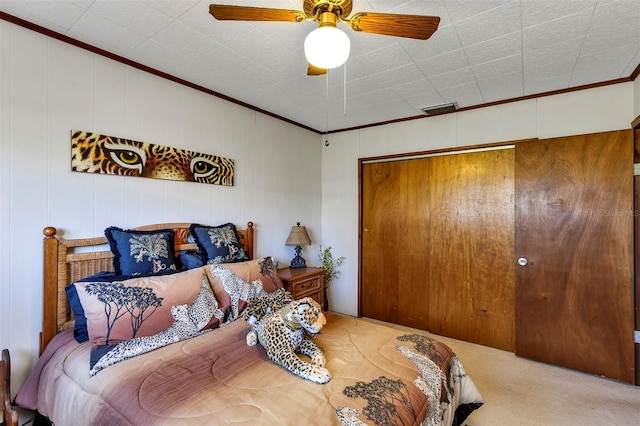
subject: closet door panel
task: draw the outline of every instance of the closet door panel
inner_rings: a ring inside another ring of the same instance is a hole
[[[634,282],[635,292],[635,330],[640,330],[640,214],[640,176],[635,175],[635,170],[634,173],[635,197],[635,209],[634,214],[635,218],[634,222],[635,228],[634,244],[635,254],[634,260],[635,260]],[[640,123],[638,123],[634,131],[634,164],[640,163]],[[635,342],[635,384],[640,386],[640,342]]]
[[[428,294],[426,273],[429,269],[427,243],[429,236],[428,224],[427,183],[429,164],[428,159],[386,162],[362,165],[362,234],[361,312],[363,316],[427,330],[427,318]]]
[[[633,140],[631,131],[618,131],[520,143],[516,145],[516,236],[515,255],[527,259],[526,266],[516,266],[516,354],[541,361],[629,382],[634,381],[633,308]]]
[[[510,148],[462,154],[432,157],[429,178],[430,214],[429,231],[430,267],[429,272],[429,316],[430,332],[511,351],[515,348],[514,269],[513,247],[514,241],[514,150]]]

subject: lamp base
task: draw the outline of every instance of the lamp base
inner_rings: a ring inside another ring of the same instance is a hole
[[[295,247],[296,256],[292,259],[290,266],[290,268],[294,269],[301,268],[306,268],[306,262],[304,258],[302,258],[301,253],[301,245],[300,247],[299,245]]]

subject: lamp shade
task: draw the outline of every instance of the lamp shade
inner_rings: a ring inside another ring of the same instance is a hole
[[[294,246],[311,245],[311,241],[308,235],[306,228],[298,224],[297,226],[292,226],[290,233],[287,239],[285,244],[288,246]]]
[[[350,51],[350,40],[346,33],[334,26],[326,25],[318,28],[309,33],[304,42],[304,50],[307,61],[312,65],[319,68],[329,69],[338,67],[342,65],[347,61]]]

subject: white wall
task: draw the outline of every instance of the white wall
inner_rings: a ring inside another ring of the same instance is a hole
[[[348,314],[357,315],[358,240],[358,158],[395,154],[530,138],[547,138],[629,128],[634,116],[634,95],[637,112],[640,107],[638,99],[639,85],[637,81],[505,104],[479,109],[329,135],[330,145],[322,147],[322,245],[331,245],[334,256],[343,256],[347,258],[341,269],[341,274],[334,282],[329,292],[330,308]]]
[[[0,348],[10,348],[13,364],[13,393],[18,390],[38,355],[42,299],[42,228],[55,225],[66,238],[98,236],[109,225],[129,227],[158,222],[197,222],[215,225],[230,221],[243,226],[250,220],[256,223],[256,256],[271,255],[286,266],[294,255],[292,248],[284,246],[290,227],[299,221],[306,225],[314,245],[303,252],[310,261],[316,260],[321,231],[321,143],[319,135],[273,118],[149,74],[6,22],[0,20]],[[233,187],[70,172],[70,129],[87,130],[232,158],[236,163],[236,181]]]

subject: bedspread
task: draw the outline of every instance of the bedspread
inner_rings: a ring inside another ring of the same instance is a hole
[[[444,344],[433,339],[425,332],[409,332],[354,318],[327,312],[327,324],[315,341],[324,351],[332,378],[328,384],[319,385],[300,378],[271,362],[261,346],[247,347],[245,338],[250,329],[248,322],[240,320],[194,338],[173,344],[112,366],[89,378],[90,345],[70,341],[57,350],[42,369],[39,381],[37,401],[38,411],[58,425],[156,425],[237,424],[241,425],[306,424],[369,424],[459,424],[483,403],[481,396],[454,353]]]

